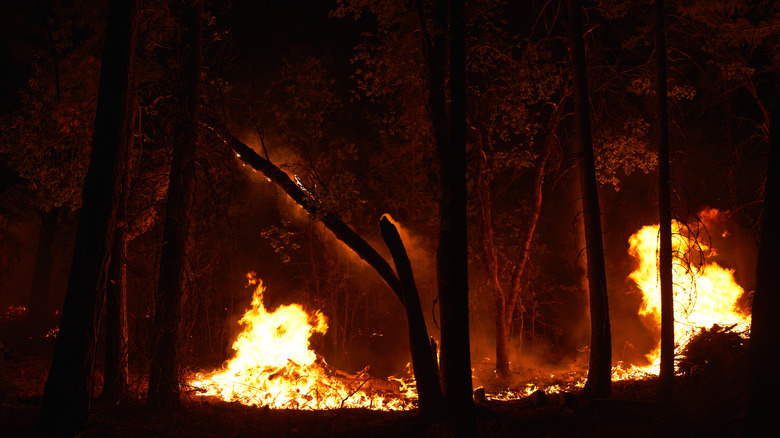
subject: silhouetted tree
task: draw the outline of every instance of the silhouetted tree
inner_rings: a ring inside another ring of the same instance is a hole
[[[103,389],[102,396],[104,400],[110,403],[117,403],[127,394],[129,386],[128,379],[128,366],[127,285],[128,202],[129,180],[129,170],[127,165],[123,171],[121,191],[117,213],[117,222],[110,260],[106,287],[104,369]],[[130,129],[125,133],[131,137],[128,141],[128,148],[132,148],[133,134],[134,129]],[[135,126],[131,123],[131,128]]]
[[[441,329],[440,366],[443,392],[448,413],[453,419],[459,433],[470,434],[474,428],[468,314],[468,266],[466,210],[466,99],[464,2],[460,0],[446,1],[435,1],[431,29],[423,29],[423,51],[426,55],[428,104],[427,108],[433,129],[433,139],[439,163],[441,191],[439,243],[437,253],[437,268]],[[421,23],[426,22],[423,4],[418,0],[417,7]],[[450,108],[448,114],[446,86],[449,83]],[[447,75],[449,57],[449,82]]]
[[[780,408],[780,380],[775,377],[776,365],[780,359],[780,317],[780,289],[775,275],[780,267],[780,186],[780,100],[775,100],[771,117],[769,151],[769,161],[764,193],[764,208],[761,220],[761,233],[756,274],[756,287],[753,299],[750,344],[750,359],[748,402],[746,417],[747,436],[774,436],[780,433],[780,424],[777,419],[777,413]]]
[[[106,276],[114,233],[115,219],[121,181],[121,170],[125,163],[128,137],[127,132],[132,116],[129,99],[135,40],[137,4],[135,0],[117,1],[110,4],[101,70],[97,108],[90,163],[84,186],[74,254],[53,362],[45,387],[40,422],[50,435],[74,435],[86,424],[90,413],[94,362]]]
[[[661,297],[661,361],[659,377],[659,397],[665,401],[671,401],[673,394],[674,372],[674,304],[672,268],[672,249],[671,220],[669,142],[667,90],[667,63],[665,25],[665,9],[663,0],[655,0],[655,45],[656,67],[657,125],[658,171],[659,246],[659,273]]]
[[[591,326],[591,338],[588,376],[583,392],[587,397],[608,397],[611,393],[611,336],[605,267],[598,190],[594,161],[590,120],[589,101],[585,52],[581,14],[582,5],[580,0],[567,0],[570,36],[570,49],[572,78],[574,82],[575,124],[579,156],[579,168],[583,219],[584,223]]]
[[[166,208],[158,284],[155,296],[155,311],[152,354],[149,379],[148,402],[151,406],[166,411],[177,410],[180,406],[178,346],[180,307],[184,284],[184,272],[190,213],[193,202],[195,183],[194,150],[198,141],[201,55],[201,24],[202,4],[200,0],[176,1],[176,6],[181,8],[181,22],[182,28],[179,101],[181,105],[174,123],[174,141]]]

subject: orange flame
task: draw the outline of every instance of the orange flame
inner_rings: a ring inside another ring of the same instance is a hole
[[[672,225],[674,314],[675,318],[675,342],[677,350],[683,348],[700,328],[709,328],[716,323],[722,326],[735,324],[738,330],[745,331],[748,327],[751,319],[737,307],[737,302],[744,292],[734,279],[734,270],[724,268],[714,262],[697,263],[696,260],[702,260],[704,255],[715,253],[708,246],[694,239],[683,224],[673,220]],[[661,311],[660,306],[660,285],[658,281],[658,237],[659,227],[657,224],[644,227],[629,238],[629,253],[638,260],[638,268],[629,275],[642,292],[643,302],[638,314],[648,317],[653,329],[660,332]],[[652,363],[644,371],[658,374],[660,362],[660,344],[656,349],[645,357]],[[706,210],[706,215],[717,214],[717,210]]]
[[[329,367],[323,358],[310,349],[309,338],[316,333],[324,334],[328,328],[325,316],[319,311],[309,314],[299,304],[283,305],[270,313],[263,305],[263,288],[261,282],[249,274],[250,284],[257,286],[253,295],[252,306],[238,322],[245,327],[233,344],[235,355],[224,368],[204,376],[198,374],[189,383],[204,395],[216,396],[226,401],[237,401],[243,404],[276,408],[313,409],[330,409],[346,407],[358,407],[387,410],[399,410],[411,408],[414,394],[399,379],[392,383],[379,381],[369,376],[364,370],[356,375],[349,375]]]

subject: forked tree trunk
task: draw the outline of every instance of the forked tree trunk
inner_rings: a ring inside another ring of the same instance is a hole
[[[780,379],[776,379],[776,368],[780,358],[780,303],[780,288],[777,281],[776,274],[780,268],[780,187],[780,99],[776,99],[771,118],[769,150],[769,162],[764,193],[764,207],[761,222],[761,233],[756,274],[756,287],[752,305],[752,315],[750,345],[750,359],[748,394],[748,404],[746,414],[746,436],[778,436],[780,429],[777,414],[780,409]]]
[[[178,345],[181,300],[183,289],[190,211],[192,207],[195,187],[194,150],[198,141],[201,55],[201,24],[202,4],[200,0],[185,0],[180,3],[183,32],[181,45],[182,50],[180,110],[175,125],[175,134],[164,226],[159,278],[155,298],[154,336],[149,381],[148,402],[151,407],[168,412],[180,409]]]
[[[114,233],[115,219],[121,181],[121,170],[125,163],[128,137],[127,131],[133,116],[130,103],[130,90],[135,40],[137,4],[135,0],[118,0],[110,2],[102,62],[96,115],[90,162],[82,194],[82,201],[73,259],[53,361],[45,387],[41,411],[40,424],[46,436],[75,435],[83,428],[89,418],[93,385],[94,362],[106,275]]]
[[[672,263],[670,179],[670,166],[667,91],[667,63],[663,0],[655,0],[656,79],[657,115],[659,226],[659,276],[661,296],[661,357],[658,394],[661,401],[670,402],[673,397],[674,371],[674,319]]]
[[[574,83],[575,119],[577,141],[579,148],[579,168],[587,263],[587,273],[590,305],[591,333],[590,355],[587,381],[582,393],[588,397],[608,397],[611,393],[611,336],[603,246],[598,190],[595,169],[590,121],[585,51],[581,13],[581,0],[568,0],[570,36],[571,70]]]

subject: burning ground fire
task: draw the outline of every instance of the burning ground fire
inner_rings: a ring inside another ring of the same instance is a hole
[[[325,317],[320,311],[309,314],[298,304],[284,305],[271,312],[264,307],[263,300],[264,289],[260,281],[248,274],[249,283],[256,286],[250,309],[243,316],[239,322],[244,328],[233,345],[236,354],[222,369],[206,375],[198,375],[189,383],[204,396],[216,396],[225,401],[235,401],[248,405],[285,409],[308,409],[367,408],[381,410],[402,410],[412,408],[416,395],[413,385],[408,385],[400,379],[382,381],[371,377],[365,369],[356,375],[350,375],[329,367],[323,358],[310,349],[309,338],[315,333],[324,334],[328,329]]]
[[[221,369],[205,375],[197,375],[189,382],[201,395],[218,397],[226,401],[235,401],[248,405],[287,409],[318,409],[365,408],[381,410],[401,410],[413,408],[417,398],[413,379],[391,379],[387,381],[372,378],[365,369],[354,376],[332,368],[310,348],[309,337],[316,333],[324,334],[327,329],[326,317],[319,311],[308,313],[298,304],[282,306],[270,313],[263,305],[263,286],[249,273],[250,284],[256,285],[251,307],[238,322],[244,327],[233,345],[235,356]],[[742,313],[737,304],[744,291],[734,280],[734,272],[704,259],[704,255],[715,253],[712,249],[693,238],[689,228],[678,222],[672,224],[674,259],[673,267],[676,352],[680,351],[699,330],[715,325],[734,326],[739,333],[749,329],[750,317]],[[654,332],[660,332],[660,293],[657,267],[658,225],[650,225],[642,228],[629,238],[629,254],[636,259],[638,266],[629,276],[641,291],[643,300],[639,312]],[[575,390],[585,385],[584,371],[538,377],[520,389],[485,395],[490,400],[505,400],[525,397],[538,390],[550,393]],[[613,381],[644,379],[658,374],[660,362],[660,344],[647,356],[650,366],[618,365],[613,368]]]

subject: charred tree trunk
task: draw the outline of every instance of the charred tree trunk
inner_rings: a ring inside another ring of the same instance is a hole
[[[440,413],[443,399],[438,374],[431,347],[411,264],[404,246],[396,227],[384,216],[379,222],[382,236],[392,255],[402,287],[407,317],[413,369],[419,398],[419,408],[423,416],[432,417]]]
[[[655,0],[656,77],[657,115],[659,224],[659,275],[661,295],[661,358],[659,378],[659,398],[663,401],[670,402],[673,397],[674,369],[674,322],[672,262],[672,252],[670,182],[670,164],[668,122],[667,83],[667,63],[663,0]]]
[[[158,285],[156,294],[153,347],[149,381],[148,404],[154,408],[169,412],[180,408],[178,344],[181,297],[183,293],[184,271],[190,212],[193,202],[195,184],[194,165],[194,150],[198,141],[201,53],[201,22],[202,4],[200,0],[185,0],[180,3],[182,28],[181,103],[180,113],[175,123],[175,135],[166,208]]]
[[[60,207],[53,207],[50,211],[41,213],[41,222],[37,247],[29,308],[28,319],[32,332],[38,332],[47,328],[46,324],[49,316],[49,302],[52,266],[53,260],[51,248],[56,232],[56,228]]]
[[[768,167],[764,193],[764,207],[761,222],[761,229],[756,276],[756,287],[752,305],[752,315],[750,345],[750,362],[748,396],[748,404],[746,414],[746,436],[777,436],[780,432],[780,424],[777,420],[777,413],[780,408],[780,381],[775,377],[776,365],[780,359],[780,318],[780,288],[776,279],[776,274],[780,268],[780,253],[777,249],[780,245],[780,99],[776,99],[771,118]]]
[[[575,85],[574,90],[576,134],[579,147],[579,168],[585,237],[591,325],[591,339],[588,378],[582,393],[589,397],[608,397],[611,393],[611,337],[600,212],[591,133],[585,50],[581,17],[581,0],[568,0],[570,35],[571,70]]]
[[[135,40],[137,4],[135,0],[110,2],[100,77],[100,82],[90,164],[84,184],[81,209],[73,258],[54,357],[44,391],[40,421],[46,435],[75,435],[87,422],[90,412],[95,354],[106,275],[114,233],[115,219],[121,181],[121,170],[125,163],[129,125],[133,116],[130,106],[130,90]]]

